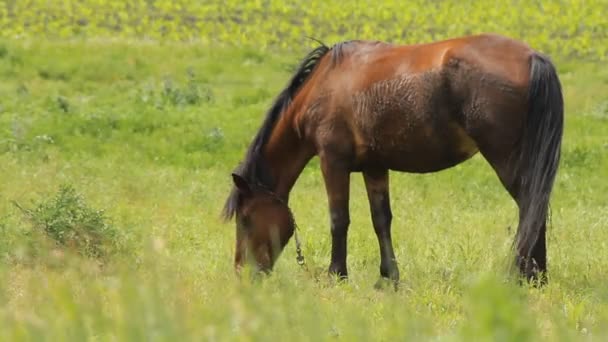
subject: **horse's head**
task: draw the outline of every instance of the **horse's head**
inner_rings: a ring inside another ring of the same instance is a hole
[[[233,180],[237,193],[237,198],[235,211],[236,221],[236,237],[235,268],[238,272],[246,264],[250,264],[258,271],[267,272],[271,271],[278,257],[295,231],[295,222],[288,205],[271,192],[251,184],[242,177],[236,174],[232,174]]]

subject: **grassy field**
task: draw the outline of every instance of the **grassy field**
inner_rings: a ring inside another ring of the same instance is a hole
[[[343,32],[330,25],[348,20],[334,5],[316,1],[298,17],[298,5],[281,7],[276,1],[251,2],[251,8],[227,3],[221,13],[234,13],[221,36],[219,23],[203,24],[209,6],[184,2],[178,9],[163,8],[169,2],[135,2],[126,18],[158,18],[164,12],[195,13],[198,28],[176,20],[175,34],[156,36],[153,29],[125,19],[123,25],[103,26],[117,1],[54,2],[54,11],[21,11],[19,6],[51,6],[43,1],[6,1],[1,4],[0,82],[0,340],[274,340],[516,340],[605,340],[608,336],[608,127],[608,70],[605,66],[606,43],[605,1],[571,1],[517,17],[517,6],[496,7],[491,16],[499,21],[482,21],[485,4],[456,6],[446,0],[427,10],[419,4],[378,6],[367,12],[363,2],[350,2],[353,16],[366,14],[371,26],[368,32],[348,27]],[[317,12],[324,14],[310,24],[321,32],[318,37],[330,43],[357,35],[402,41],[427,40],[473,31],[494,30],[524,39],[554,55],[564,87],[566,116],[563,156],[552,203],[552,221],[548,235],[550,284],[541,290],[518,286],[507,278],[508,253],[517,223],[516,207],[481,155],[453,169],[430,175],[391,174],[394,242],[404,284],[398,292],[374,290],[378,275],[379,255],[361,175],[352,175],[351,224],[349,236],[349,282],[339,284],[326,276],[330,249],[329,221],[324,187],[316,159],[304,170],[289,200],[300,228],[308,270],[298,268],[293,243],[289,243],[272,276],[259,282],[237,281],[232,269],[234,226],[219,221],[220,210],[231,186],[230,171],[237,165],[275,95],[281,90],[299,59],[314,45],[303,38],[308,27],[282,22],[279,13],[305,21]],[[410,36],[398,35],[381,15],[393,16],[400,8],[425,27]],[[444,10],[453,7],[454,14],[471,10],[471,24],[458,15],[451,26]],[[270,13],[263,25],[255,25],[255,13]],[[74,12],[72,21],[62,22],[61,10]],[[250,38],[259,37],[264,42],[257,48]],[[59,24],[38,27],[39,22]]]

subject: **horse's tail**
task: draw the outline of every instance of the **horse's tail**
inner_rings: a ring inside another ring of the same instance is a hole
[[[563,115],[564,108],[561,84],[554,66],[548,57],[535,52],[531,57],[530,68],[530,78],[528,94],[528,101],[529,109],[525,120],[519,155],[518,168],[519,183],[518,202],[520,209],[520,220],[516,240],[520,268],[529,277],[535,262],[546,263],[546,260],[532,260],[532,252],[541,234],[545,234],[546,224],[548,213],[550,196],[560,160],[563,129]]]

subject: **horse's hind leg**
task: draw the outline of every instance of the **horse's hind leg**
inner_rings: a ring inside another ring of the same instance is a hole
[[[520,229],[521,231],[527,211],[535,209],[545,213],[537,223],[541,225],[539,230],[539,234],[534,244],[527,247],[523,241],[517,241],[517,258],[516,262],[521,274],[529,280],[537,279],[542,284],[546,283],[547,260],[546,241],[546,212],[548,207],[548,203],[532,203],[526,200],[522,194],[524,192],[521,183],[521,176],[517,168],[517,161],[515,156],[511,158],[511,151],[501,153],[497,150],[485,149],[481,148],[480,151],[496,172],[501,182],[515,201],[519,210],[518,233]],[[529,262],[533,263],[531,267],[527,265]]]
[[[485,98],[485,102],[471,110],[479,115],[481,107],[485,107],[484,113],[494,113],[475,124],[486,127],[474,131],[481,132],[476,140],[480,150],[496,170],[503,183],[517,202],[519,209],[519,222],[516,240],[517,261],[521,274],[529,280],[539,280],[541,285],[546,283],[546,222],[548,214],[549,202],[560,160],[564,118],[564,106],[560,80],[552,63],[546,56],[536,53],[529,56],[530,77],[527,86],[527,94],[518,101],[513,97],[505,97],[504,89],[489,87],[478,90],[477,99]],[[519,116],[515,113],[526,113]]]
[[[399,278],[399,272],[393,248],[391,236],[391,226],[392,216],[389,197],[389,185],[388,170],[381,170],[379,171],[364,171],[363,174],[371,211],[372,221],[379,244],[381,261],[380,266],[380,271],[381,277],[390,279],[397,285]],[[380,281],[377,285],[381,285]]]

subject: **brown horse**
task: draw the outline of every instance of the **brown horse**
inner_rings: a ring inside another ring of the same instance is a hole
[[[269,270],[293,233],[293,225],[287,205],[289,194],[302,170],[312,157],[318,155],[327,193],[331,222],[332,250],[329,271],[341,277],[347,277],[347,232],[349,225],[349,176],[351,172],[362,172],[368,195],[372,221],[379,243],[381,276],[398,282],[399,272],[391,240],[391,210],[389,202],[389,170],[414,173],[429,173],[447,169],[467,160],[479,151],[494,169],[502,184],[518,205],[519,225],[514,243],[517,265],[523,277],[544,281],[547,267],[545,235],[549,201],[559,162],[563,129],[563,101],[561,85],[553,64],[547,57],[519,41],[493,34],[483,34],[425,44],[396,45],[375,41],[347,41],[328,47],[322,44],[308,55],[268,112],[243,161],[234,174],[235,185],[224,207],[224,218],[229,221],[236,213],[237,229],[236,268],[248,260],[255,262],[260,269]]]

